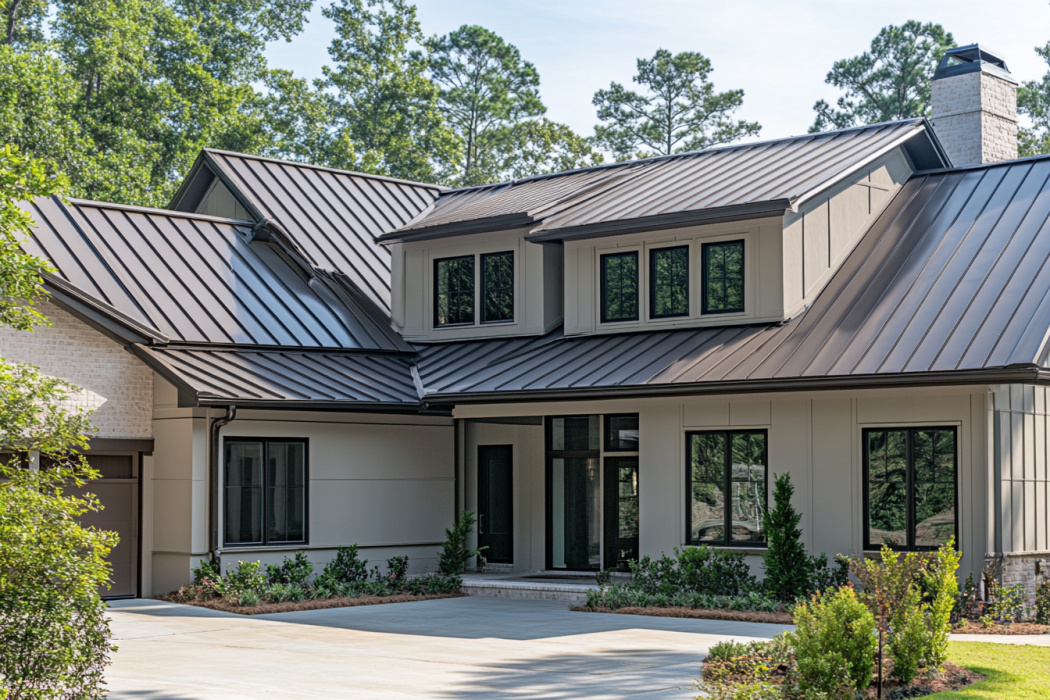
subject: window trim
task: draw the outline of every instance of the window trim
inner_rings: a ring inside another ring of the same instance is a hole
[[[746,313],[747,305],[747,270],[746,237],[740,237],[714,241],[702,242],[700,253],[701,316],[709,316]],[[742,287],[741,294],[742,306],[732,308],[713,310],[709,307],[707,282],[708,258],[708,251],[714,246],[724,246],[730,244],[739,244],[741,251],[741,281]]]
[[[479,298],[477,302],[478,311],[477,315],[479,325],[487,325],[510,324],[514,323],[516,319],[516,304],[517,300],[516,289],[515,250],[505,250],[478,254],[477,271],[477,277],[479,278],[478,293]],[[486,319],[486,309],[487,279],[485,271],[485,262],[488,257],[510,255],[511,279],[510,287],[511,301],[511,317],[507,319],[500,319],[490,320]]]
[[[640,321],[641,292],[642,288],[641,278],[642,272],[640,262],[639,249],[608,252],[599,254],[599,287],[600,293],[599,308],[599,315],[600,323],[605,324],[630,323]],[[633,256],[635,260],[636,274],[636,297],[633,316],[609,319],[607,315],[605,262],[607,258]]]
[[[870,501],[869,485],[870,463],[868,444],[869,433],[887,431],[905,431],[908,435],[906,445],[906,520],[905,531],[907,543],[903,546],[888,545],[893,551],[937,551],[937,546],[918,546],[914,545],[915,535],[915,493],[914,488],[913,433],[923,431],[952,431],[955,449],[953,454],[954,488],[954,536],[955,549],[961,551],[959,522],[960,508],[959,432],[958,425],[886,426],[874,426],[864,427],[861,433],[863,501],[862,526],[863,551],[880,551],[883,544],[873,545],[870,541]]]
[[[309,437],[271,437],[231,436],[222,438],[222,512],[221,516],[223,549],[237,548],[293,547],[309,544],[310,504],[310,479],[309,462],[310,450]],[[302,443],[304,447],[303,480],[303,539],[294,541],[285,540],[272,542],[268,540],[266,531],[268,496],[265,461],[268,454],[268,446],[270,442]],[[262,541],[245,543],[228,543],[226,522],[228,491],[227,478],[226,445],[230,443],[252,443],[259,442],[263,444],[262,493]]]
[[[690,264],[691,254],[689,242],[679,245],[672,245],[649,248],[649,269],[648,273],[649,309],[649,318],[659,320],[674,318],[685,318],[691,315],[691,303]],[[658,253],[684,249],[686,257],[685,292],[686,310],[680,313],[656,314],[656,282],[655,259]]]
[[[764,439],[765,499],[765,508],[768,513],[769,505],[769,447],[768,428],[742,428],[740,429],[723,429],[689,430],[685,432],[685,502],[686,506],[685,519],[685,546],[705,546],[723,548],[763,549],[768,547],[768,539],[758,542],[732,541],[732,514],[731,497],[732,461],[731,457],[732,443],[731,436],[741,434],[762,435]],[[726,452],[723,467],[723,478],[722,485],[726,500],[723,529],[725,536],[722,542],[706,541],[694,542],[692,535],[692,487],[691,438],[696,435],[711,435],[717,434],[726,436],[725,445]]]

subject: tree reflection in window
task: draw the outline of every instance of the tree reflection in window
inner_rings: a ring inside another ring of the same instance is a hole
[[[766,542],[762,526],[767,504],[766,435],[764,431],[736,431],[732,432],[699,432],[687,434],[689,467],[688,540],[691,544],[760,544]]]

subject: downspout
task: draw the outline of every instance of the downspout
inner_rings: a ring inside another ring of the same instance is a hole
[[[235,405],[229,405],[222,417],[212,421],[210,427],[210,439],[209,472],[210,479],[209,508],[209,552],[211,561],[217,566],[221,566],[218,538],[218,525],[219,471],[218,467],[219,461],[219,432],[222,427],[232,422],[236,417],[237,410]]]

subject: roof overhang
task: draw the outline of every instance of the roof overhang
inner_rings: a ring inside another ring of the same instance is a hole
[[[379,236],[376,241],[383,245],[407,242],[429,240],[456,235],[464,235],[484,233],[528,226],[537,223],[537,219],[526,213],[517,213],[508,215],[489,217],[462,222],[456,222],[409,230],[397,230]]]
[[[952,386],[1008,383],[1033,383],[1050,385],[1050,370],[1033,365],[989,369],[874,375],[820,377],[799,377],[735,381],[605,387],[581,387],[558,389],[437,394],[426,395],[423,400],[424,406],[447,405],[522,403],[541,401],[572,401],[606,399],[642,398],[793,392],[801,391]]]

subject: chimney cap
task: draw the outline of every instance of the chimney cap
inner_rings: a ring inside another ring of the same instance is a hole
[[[933,76],[934,80],[970,73],[983,72],[991,74],[1016,84],[1017,80],[1012,75],[1006,65],[1005,61],[999,54],[975,43],[949,49],[941,60]]]

